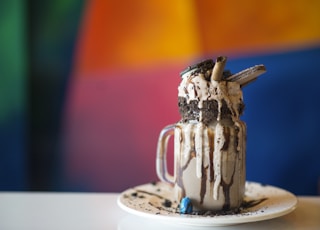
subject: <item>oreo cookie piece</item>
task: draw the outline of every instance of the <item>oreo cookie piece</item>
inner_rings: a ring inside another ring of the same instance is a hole
[[[205,75],[206,80],[210,80],[211,72],[213,68],[215,63],[214,62],[212,59],[208,59],[206,60],[193,65],[189,66],[184,70],[181,73],[180,71],[180,76],[183,77],[186,73],[195,74],[200,73]]]

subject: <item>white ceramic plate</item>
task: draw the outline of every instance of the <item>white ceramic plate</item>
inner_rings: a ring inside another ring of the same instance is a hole
[[[171,186],[162,182],[158,182],[138,186],[129,189],[120,194],[118,201],[118,205],[124,210],[132,214],[147,218],[151,218],[168,223],[198,226],[219,226],[239,224],[266,220],[282,216],[289,213],[295,209],[297,204],[297,198],[291,193],[285,190],[273,186],[263,185],[253,182],[247,182],[246,185],[245,200],[248,202],[253,201],[261,201],[256,205],[242,209],[240,213],[236,214],[220,215],[198,215],[180,214],[176,211],[178,204],[175,202],[168,202],[174,200],[172,197],[173,192]]]

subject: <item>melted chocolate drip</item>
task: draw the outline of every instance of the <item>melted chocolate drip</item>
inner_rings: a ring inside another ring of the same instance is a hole
[[[268,199],[269,198],[260,198],[262,199],[255,200],[243,201],[241,207],[242,209],[246,209],[251,208],[258,205]]]
[[[228,150],[230,141],[230,128],[228,127],[223,127],[223,133],[225,141],[224,142],[223,146],[221,150],[224,151]]]
[[[213,133],[208,129],[209,145],[210,152],[209,153],[209,164],[210,168],[209,166],[210,174],[208,175],[210,175],[209,179],[210,183],[213,183],[214,179],[214,165],[213,167],[214,158],[213,160],[214,154],[213,156],[214,150],[214,133]]]
[[[230,210],[230,187],[232,186],[234,179],[236,164],[234,164],[234,167],[233,172],[231,178],[231,180],[229,184],[227,183],[222,179],[221,184],[222,185],[224,194],[225,200],[223,207],[223,211],[227,211]]]

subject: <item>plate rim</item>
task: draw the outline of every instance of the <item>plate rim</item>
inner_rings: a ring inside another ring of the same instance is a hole
[[[288,198],[290,197],[292,204],[287,208],[276,212],[270,213],[266,213],[254,215],[250,215],[234,214],[230,215],[208,216],[196,216],[188,215],[184,214],[179,216],[173,216],[160,214],[156,214],[143,211],[129,207],[122,202],[122,199],[125,194],[126,193],[135,188],[148,185],[150,183],[146,183],[129,188],[124,191],[120,193],[117,199],[117,203],[120,208],[128,213],[138,216],[142,217],[156,220],[169,222],[172,224],[178,225],[201,226],[224,226],[255,222],[277,218],[288,214],[296,209],[298,204],[298,200],[296,196],[292,193],[284,189],[275,186],[269,185],[263,185],[264,186],[267,186],[278,191],[285,192]],[[246,181],[246,187],[249,182],[254,186],[262,186],[262,185],[261,183],[249,181]]]

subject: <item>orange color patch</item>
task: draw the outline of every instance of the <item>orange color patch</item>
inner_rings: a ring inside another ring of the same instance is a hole
[[[125,2],[108,0],[104,1],[92,0],[87,7],[78,43],[75,62],[74,75],[89,75],[95,72],[100,72],[106,69],[131,68],[137,68],[157,65],[158,62],[169,62],[189,59],[197,56],[240,53],[267,52],[286,49],[311,43],[320,43],[320,16],[318,12],[320,1],[282,1],[274,0],[266,2],[257,2],[253,0],[235,1],[212,1],[178,0],[165,2],[161,0],[152,1],[142,0]]]

